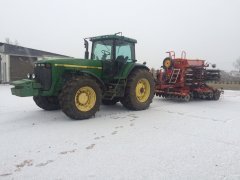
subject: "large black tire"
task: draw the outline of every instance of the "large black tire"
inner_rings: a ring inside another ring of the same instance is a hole
[[[104,99],[102,99],[102,104],[105,105],[115,105],[118,101],[119,103],[119,99],[113,98],[115,99],[110,100]]]
[[[121,98],[120,103],[121,101],[122,105],[128,109],[133,110],[143,110],[147,109],[152,102],[152,100],[154,96],[154,80],[152,74],[146,69],[139,69],[135,70],[130,74],[128,78],[127,83],[125,90],[125,94],[123,98]],[[147,81],[149,84],[149,95],[146,101],[142,102],[138,99],[136,91],[137,84],[142,80]]]
[[[63,112],[69,117],[76,120],[80,120],[87,119],[95,115],[95,114],[99,109],[99,108],[101,101],[101,90],[97,82],[93,79],[89,77],[79,76],[81,77],[74,77],[65,84],[59,96],[59,101]]]
[[[56,110],[60,109],[59,100],[58,102],[58,97],[56,96],[34,96],[33,99],[35,101],[36,105],[45,110],[52,111],[52,110]]]

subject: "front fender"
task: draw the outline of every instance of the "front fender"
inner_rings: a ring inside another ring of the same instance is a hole
[[[38,96],[39,94],[39,93],[41,86],[39,82],[38,84],[35,80],[25,79],[21,79],[23,80],[14,81],[9,84],[16,86],[12,88],[11,89],[12,94],[18,96],[22,97],[33,96]]]
[[[93,73],[91,72],[85,71],[80,72],[83,73],[83,74],[88,75],[93,78],[96,79],[96,80],[103,89],[106,89],[104,82],[97,76]]]
[[[68,74],[77,75],[88,76],[94,78],[99,85],[104,89],[106,88],[104,82],[95,74],[91,72],[82,70],[80,71],[74,72],[70,72],[72,71],[65,73]]]

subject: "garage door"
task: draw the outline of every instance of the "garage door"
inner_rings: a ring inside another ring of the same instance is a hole
[[[26,79],[27,77],[26,78],[27,73],[31,73],[33,72],[34,62],[38,60],[37,59],[36,57],[32,57],[16,56],[10,56],[10,81],[18,80],[22,79]]]

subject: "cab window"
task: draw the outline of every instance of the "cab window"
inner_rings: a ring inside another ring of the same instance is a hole
[[[97,41],[93,42],[93,47],[91,59],[96,60],[109,60],[113,59],[112,53],[113,41],[111,40],[103,40],[101,41]]]
[[[134,44],[132,43],[127,42],[123,41],[116,41],[116,50],[115,55],[116,53],[116,59],[121,56],[123,56],[123,58],[127,59],[127,62],[130,62],[135,59],[134,50]]]

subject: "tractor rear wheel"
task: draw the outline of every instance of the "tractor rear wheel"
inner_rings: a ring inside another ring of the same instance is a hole
[[[56,96],[34,96],[33,99],[36,104],[36,105],[45,110],[52,111],[52,110],[56,110],[60,109],[59,100],[58,102],[58,97]]]
[[[69,117],[73,119],[78,120],[87,119],[95,115],[95,114],[99,109],[99,108],[101,101],[101,90],[97,82],[93,79],[89,77],[86,77],[82,76],[80,77],[75,77],[68,81],[64,86],[59,96],[59,101],[63,112]]]
[[[125,90],[125,94],[124,96],[120,101],[125,108],[132,110],[144,110],[148,108],[152,101],[154,94],[154,81],[153,77],[150,72],[146,69],[137,69],[130,74],[128,78],[127,83]]]

